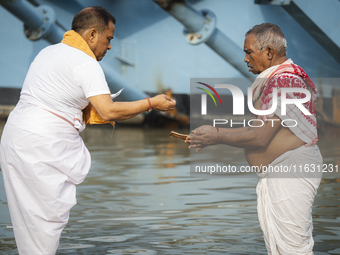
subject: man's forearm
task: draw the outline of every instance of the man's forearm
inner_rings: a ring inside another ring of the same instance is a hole
[[[246,127],[247,128],[230,129],[226,130],[223,132],[219,132],[218,137],[218,143],[236,147],[241,148],[255,147],[259,147],[263,146],[263,143],[256,134],[255,132]]]
[[[223,133],[227,133],[225,132],[229,133],[244,132],[248,130],[250,128],[248,127],[242,127],[240,128],[218,128],[219,132]]]
[[[152,109],[158,111],[168,111],[174,109],[176,104],[176,101],[165,95],[158,95],[154,97],[132,102],[113,102],[109,94],[90,97],[88,98],[99,114],[104,120],[110,121],[125,120],[135,116],[149,109]]]
[[[147,101],[148,100],[138,100],[140,101],[128,102],[114,102],[113,104],[112,111],[111,111],[109,116],[110,120],[114,120],[116,121],[129,119],[142,113],[149,109],[149,105]]]

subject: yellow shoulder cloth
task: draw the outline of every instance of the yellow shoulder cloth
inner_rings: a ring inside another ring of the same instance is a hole
[[[86,42],[78,33],[73,30],[70,30],[65,33],[62,41],[61,42],[70,46],[78,49],[82,51],[95,59],[97,58],[95,56]],[[113,121],[107,121],[103,120],[97,111],[90,102],[89,104],[83,111],[83,119],[85,123],[85,125],[90,124],[103,124],[108,123],[112,125],[114,128],[115,122]]]

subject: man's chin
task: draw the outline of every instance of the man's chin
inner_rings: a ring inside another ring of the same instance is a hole
[[[262,73],[252,68],[251,68],[247,71],[254,73],[252,74],[257,74]]]

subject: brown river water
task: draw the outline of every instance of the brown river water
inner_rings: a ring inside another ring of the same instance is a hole
[[[255,174],[246,174],[229,178],[219,178],[191,177],[190,172],[190,151],[185,143],[178,139],[168,137],[169,128],[153,129],[118,125],[113,133],[109,126],[90,126],[81,134],[92,156],[92,167],[85,181],[77,187],[78,204],[72,208],[69,222],[63,232],[57,254],[143,254],[147,255],[166,254],[267,254],[257,216],[255,188],[258,180]],[[324,174],[313,208],[314,229],[313,234],[315,243],[314,254],[340,254],[340,173]],[[10,255],[17,254],[2,178],[0,173],[0,254]],[[336,165],[340,165],[340,129],[330,129],[320,134],[319,146],[324,159],[324,163]],[[247,164],[242,150],[223,146],[220,152],[224,156],[224,160],[239,164]],[[187,134],[190,130],[176,130]],[[0,134],[4,123],[0,122]]]

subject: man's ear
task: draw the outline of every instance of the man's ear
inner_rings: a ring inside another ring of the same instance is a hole
[[[88,36],[89,36],[89,40],[92,44],[94,42],[98,34],[97,30],[95,28],[91,28],[89,31]]]
[[[267,47],[266,51],[266,55],[268,60],[272,60],[274,57],[274,51],[271,47]]]
[[[89,45],[92,45],[95,41],[98,35],[98,31],[94,28],[90,28],[92,29],[88,29],[84,31],[81,31],[81,33],[79,33],[90,47],[92,47]]]

